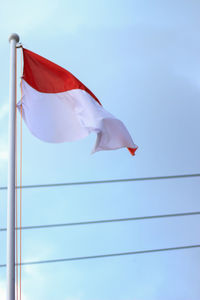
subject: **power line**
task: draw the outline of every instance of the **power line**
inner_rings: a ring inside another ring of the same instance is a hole
[[[144,181],[156,180],[173,179],[183,178],[200,177],[200,173],[196,173],[198,174],[194,174],[174,175],[166,176],[146,177],[137,178],[121,179],[105,180],[89,181],[77,182],[59,183],[45,184],[27,185],[23,185],[22,187],[23,189],[36,188],[58,187],[65,186],[85,185],[97,184],[116,183],[125,182]],[[0,190],[7,190],[7,188],[5,185],[4,187],[0,187]],[[17,189],[21,187],[17,186]]]
[[[74,261],[85,260],[101,258],[105,258],[121,256],[133,255],[140,254],[144,254],[169,251],[174,251],[188,249],[196,248],[200,248],[200,244],[196,244],[198,245],[192,245],[175,247],[167,248],[156,249],[144,250],[128,252],[124,252],[107,254],[98,255],[88,256],[75,257],[67,258],[56,259],[46,260],[34,261],[26,262],[22,262],[21,265],[23,266],[28,265],[45,264],[50,263],[65,262]],[[6,267],[6,264],[2,264],[1,263],[0,268]],[[16,264],[19,265],[21,264]]]
[[[178,213],[172,214],[154,215],[150,216],[134,217],[127,218],[111,219],[102,220],[88,221],[78,222],[68,223],[52,224],[40,225],[28,226],[24,226],[21,228],[22,230],[39,229],[51,228],[60,227],[74,226],[89,225],[95,224],[110,223],[117,222],[134,221],[141,220],[154,219],[163,218],[176,217],[191,216],[196,215],[200,215],[200,212],[196,211],[198,212],[194,212]],[[6,228],[0,228],[0,232],[6,231]],[[18,230],[20,230],[19,226],[17,229]]]

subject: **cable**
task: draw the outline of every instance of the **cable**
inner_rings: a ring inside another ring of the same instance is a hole
[[[17,114],[17,97],[15,97],[15,168],[15,186],[17,186],[18,177],[17,174],[18,167],[17,160],[18,155],[17,154]],[[16,290],[16,300],[18,300],[18,289],[19,285],[18,278],[18,233],[19,232],[15,231],[15,254],[16,266],[15,270]],[[18,193],[16,189],[15,190],[15,227],[18,227]],[[15,79],[17,82],[17,65],[15,68]],[[17,96],[17,85],[15,85],[15,92]],[[15,54],[17,58],[17,49],[15,49]]]
[[[75,226],[80,225],[78,226],[85,225],[99,224],[106,223],[119,222],[132,221],[143,220],[152,219],[165,218],[174,217],[180,217],[187,216],[200,215],[200,212],[195,212],[177,213],[173,214],[155,215],[151,216],[133,217],[128,218],[110,219],[101,220],[89,221],[77,222],[69,223],[51,224],[43,225],[27,226],[21,227],[22,230],[39,229],[49,228],[62,227],[71,226]],[[0,228],[0,232],[6,231],[6,228]],[[17,227],[19,228],[14,228],[18,230],[21,228]]]
[[[21,300],[22,288],[22,274],[21,270],[22,252],[22,229],[21,231],[22,223],[22,157],[23,141],[22,136],[23,138],[22,132],[23,134],[22,119],[22,104],[21,102],[20,116],[21,114],[20,123],[20,188],[19,186],[20,190],[20,229],[19,227],[20,233],[20,268],[19,293],[19,300]],[[23,49],[22,47],[21,60],[21,77],[23,72],[22,69],[22,63]],[[21,87],[21,100],[22,98],[22,80],[20,85]]]
[[[98,255],[88,256],[77,257],[67,258],[56,259],[48,260],[33,261],[27,262],[22,262],[21,265],[23,266],[28,265],[45,264],[50,263],[65,262],[82,260],[95,259],[100,258],[104,258],[120,256],[133,255],[140,254],[144,254],[160,252],[171,251],[189,249],[196,248],[200,248],[200,244],[195,245],[181,246],[176,247],[166,248],[156,249],[144,250],[128,252],[124,252],[107,254]],[[6,264],[2,264],[1,263],[0,268],[6,267]]]
[[[23,189],[36,188],[56,187],[65,186],[84,185],[97,184],[114,183],[125,182],[142,181],[159,180],[170,179],[187,178],[196,177],[200,177],[200,173],[196,173],[198,174],[194,174],[174,175],[167,176],[147,177],[136,178],[122,179],[104,180],[90,181],[76,182],[62,183],[44,184],[30,185],[26,185],[22,186]],[[5,185],[4,187],[0,187],[0,190],[7,190],[7,188]],[[19,188],[19,185],[18,187],[15,188]]]

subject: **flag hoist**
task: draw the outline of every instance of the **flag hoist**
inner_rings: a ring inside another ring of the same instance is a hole
[[[96,133],[97,137],[93,152],[105,150],[112,150],[125,147],[129,149],[130,153],[134,155],[137,148],[124,124],[105,109],[95,95],[79,80],[67,70],[39,55],[29,50],[22,47],[23,63],[23,72],[21,82],[22,94],[21,100],[17,103],[17,107],[20,112],[25,123],[33,135],[43,141],[47,142],[56,143],[69,142],[84,138],[91,133]],[[19,36],[16,34],[12,34],[9,39],[10,43],[10,74],[9,141],[8,193],[7,241],[7,300],[15,300],[15,188],[15,135],[16,131],[15,127],[16,109],[16,46],[19,41]]]

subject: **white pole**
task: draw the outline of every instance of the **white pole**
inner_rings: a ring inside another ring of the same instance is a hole
[[[9,38],[10,46],[10,68],[9,91],[9,145],[8,168],[8,190],[7,213],[7,300],[15,300],[15,114],[16,114],[15,110],[16,103],[15,105],[16,95],[16,45],[19,41],[19,36],[16,34],[12,34]]]

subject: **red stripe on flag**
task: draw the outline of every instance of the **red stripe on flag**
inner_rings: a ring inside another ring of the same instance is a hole
[[[131,154],[133,156],[134,156],[137,149],[138,148],[127,148]]]
[[[82,89],[88,93],[101,105],[100,101],[97,98],[86,86],[68,71],[56,64],[33,52],[29,50],[23,48],[24,67],[23,74],[23,79],[33,88],[40,92],[45,93],[57,93],[64,92],[75,89]]]

